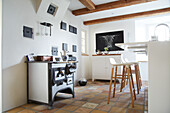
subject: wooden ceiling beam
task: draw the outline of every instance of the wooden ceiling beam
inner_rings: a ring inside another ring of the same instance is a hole
[[[95,8],[95,4],[90,0],[79,0],[83,5],[87,7],[88,10],[94,10]]]
[[[87,21],[84,21],[84,25],[90,25],[104,23],[113,21],[117,21],[122,20],[136,18],[141,17],[145,17],[150,16],[162,14],[170,13],[170,8],[165,8],[163,9],[155,10],[143,12],[131,14],[124,15],[112,17],[99,19]]]
[[[144,3],[155,1],[157,0],[119,0],[121,1],[117,1],[103,4],[97,5],[96,4],[95,9],[91,10],[90,10],[87,8],[80,9],[76,10],[73,10],[72,13],[76,16],[86,14],[97,12],[111,9],[120,8],[122,7],[134,5]],[[80,1],[89,1],[87,0],[78,0]],[[87,3],[89,2],[85,2]]]

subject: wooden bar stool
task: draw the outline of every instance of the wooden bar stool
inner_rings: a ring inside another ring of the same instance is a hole
[[[140,72],[139,65],[138,61],[135,65],[135,70],[136,78],[136,82],[138,90],[141,89],[142,84]],[[138,93],[139,95],[139,92]]]
[[[131,68],[131,65],[134,65],[131,63],[116,63],[114,59],[112,58],[110,58],[110,63],[111,63],[113,67],[112,68],[110,83],[109,92],[108,98],[108,102],[107,102],[109,105],[111,92],[112,86],[112,81],[114,77],[114,82],[113,93],[113,97],[115,97],[116,83],[116,79],[120,79],[125,80],[127,79],[129,84],[129,86],[131,97],[132,107],[134,107],[134,99],[136,100],[136,96],[135,91],[133,80]],[[117,69],[118,67],[122,67],[123,65],[123,70],[122,75],[118,75],[117,73]],[[115,69],[115,73],[114,71]],[[116,76],[113,76],[114,75]],[[134,95],[134,98],[133,97]]]
[[[131,66],[134,66],[134,70],[131,70],[133,75],[134,73],[135,75],[136,80],[137,94],[139,94],[139,89],[141,89],[142,84],[140,72],[139,66],[139,62],[128,62],[130,61],[126,58],[128,57],[125,52],[122,56],[121,54],[121,59],[123,63],[132,63],[133,65]],[[125,84],[125,82],[127,86],[128,81],[124,80],[121,81],[126,81],[122,83],[121,84],[120,90],[121,92],[123,87],[124,89]],[[127,73],[126,70],[125,73]]]
[[[141,89],[142,84],[140,72],[139,66],[139,62],[130,62],[134,64],[134,66],[133,64],[134,68],[133,73],[135,74],[136,80],[137,92],[139,95],[139,89]]]
[[[135,74],[135,78],[136,78],[137,94],[139,94],[139,89],[141,89],[141,86],[142,86],[141,75],[140,75],[139,62],[127,62],[127,61],[123,60],[123,63],[131,63],[132,65],[131,66],[134,66],[134,70],[131,70],[131,72],[132,74]],[[126,82],[126,85],[128,82],[125,81],[125,80],[123,80],[123,78],[122,79],[123,82],[121,83],[120,92],[122,91],[122,88],[124,88],[125,85],[125,82]],[[127,73],[126,70],[125,73]],[[125,81],[125,82],[124,82]]]

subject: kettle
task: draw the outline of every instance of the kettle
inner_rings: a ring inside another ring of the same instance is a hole
[[[67,59],[66,51],[64,49],[63,53],[64,52],[63,56],[61,51],[60,54],[61,52],[61,57],[63,61],[66,61]]]

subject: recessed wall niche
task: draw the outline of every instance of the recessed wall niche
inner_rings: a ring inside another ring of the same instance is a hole
[[[55,16],[58,9],[58,7],[54,4],[51,3],[48,8],[47,13],[51,14],[51,15]]]
[[[67,30],[67,24],[65,22],[61,21],[60,25],[60,29]]]

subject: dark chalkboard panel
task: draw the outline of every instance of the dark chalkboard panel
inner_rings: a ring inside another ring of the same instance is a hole
[[[115,31],[113,32],[98,33],[96,35],[96,53],[97,51],[97,50],[104,51],[104,48],[107,47],[109,48],[108,51],[115,51],[124,50],[114,45],[117,43],[124,43],[124,31]]]

